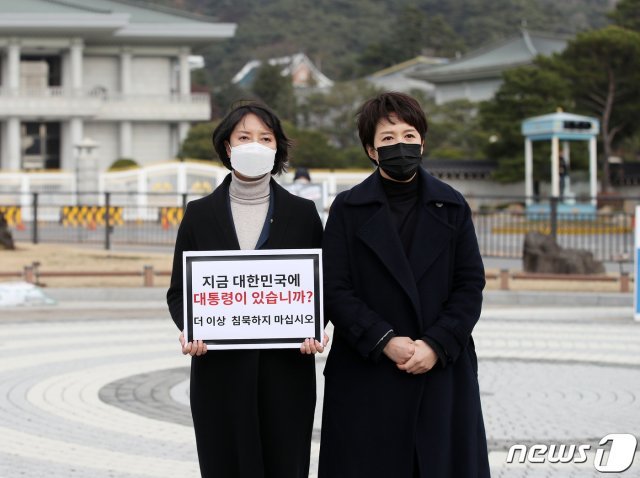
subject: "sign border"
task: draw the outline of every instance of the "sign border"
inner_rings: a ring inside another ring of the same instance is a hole
[[[322,249],[262,249],[264,250],[202,251],[183,251],[183,286],[185,290],[184,301],[184,324],[186,331],[185,335],[188,342],[193,342],[193,304],[191,298],[193,293],[192,262],[212,261],[226,261],[247,260],[248,256],[252,260],[292,260],[309,259],[313,260],[314,286],[314,296],[316,298],[314,306],[315,320],[315,339],[322,343],[324,324],[322,286],[322,269],[321,265],[322,255]],[[209,339],[202,342],[214,347],[213,350],[234,349],[233,345],[257,345],[274,344],[301,345],[307,337],[289,337],[285,338],[237,339]],[[248,349],[251,347],[237,347],[237,349]]]

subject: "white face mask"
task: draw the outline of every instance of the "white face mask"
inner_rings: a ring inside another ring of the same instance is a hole
[[[230,161],[233,169],[242,175],[249,178],[256,178],[268,173],[273,169],[275,158],[276,150],[260,144],[256,142],[253,142],[231,147]]]

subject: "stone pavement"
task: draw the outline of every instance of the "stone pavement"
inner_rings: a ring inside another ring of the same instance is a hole
[[[160,291],[141,292],[123,302],[123,292],[57,291],[58,307],[0,309],[0,478],[22,477],[198,477],[197,460],[188,404],[188,360],[179,353],[176,330],[162,304]],[[547,295],[488,294],[482,318],[474,332],[479,359],[479,382],[490,451],[490,461],[493,477],[597,477],[592,458],[601,438],[610,433],[640,434],[640,323],[633,322],[627,296],[588,297],[577,294]],[[591,444],[589,458],[585,464],[506,464],[506,451],[514,444]],[[311,476],[316,477],[324,356],[318,356],[318,404],[315,423]],[[636,456],[633,466],[619,477],[640,477],[640,457]],[[544,303],[569,304],[549,306]]]

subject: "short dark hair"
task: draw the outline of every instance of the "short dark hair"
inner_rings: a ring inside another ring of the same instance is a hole
[[[288,154],[291,142],[286,136],[279,119],[273,111],[265,105],[254,101],[250,101],[234,106],[232,110],[226,115],[212,133],[212,140],[213,146],[219,158],[227,169],[232,170],[230,159],[227,154],[225,142],[230,142],[231,134],[238,123],[248,114],[254,114],[273,132],[276,142],[277,149],[273,168],[271,174],[280,174],[286,171],[288,159]]]
[[[357,113],[357,121],[359,136],[364,149],[368,156],[367,146],[373,146],[376,128],[381,119],[385,118],[391,122],[390,114],[394,114],[401,120],[414,127],[420,135],[422,141],[424,141],[428,127],[427,120],[425,114],[417,100],[407,94],[396,92],[386,92],[366,101],[359,109]]]

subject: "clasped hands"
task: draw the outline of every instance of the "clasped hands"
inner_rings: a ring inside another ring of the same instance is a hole
[[[436,364],[438,357],[434,350],[428,344],[422,340],[413,340],[409,337],[393,337],[387,344],[383,350],[386,356],[394,362],[399,369],[411,374],[420,374],[425,373],[431,369]]]
[[[200,356],[206,354],[207,350],[207,345],[201,340],[191,342],[187,342],[184,336],[182,332],[179,337],[183,355]],[[329,337],[325,332],[322,343],[314,339],[307,339],[300,345],[300,352],[303,354],[309,354],[322,353],[329,341]]]

